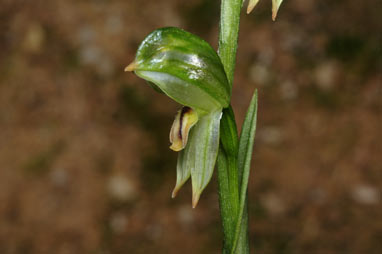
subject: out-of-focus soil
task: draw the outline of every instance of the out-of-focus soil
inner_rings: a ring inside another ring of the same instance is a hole
[[[168,132],[179,105],[153,90],[133,74],[123,72],[124,67],[131,61],[141,40],[154,29],[165,26],[178,26],[201,36],[216,48],[217,42],[220,0],[200,0],[178,1],[62,0],[44,1],[0,0],[0,254],[41,254],[198,253],[221,253],[222,238],[215,176],[204,193],[197,208],[192,210],[190,186],[186,185],[175,200],[170,198],[175,179],[176,154],[168,149]],[[254,88],[259,90],[258,123],[249,189],[249,204],[251,253],[276,254],[377,254],[382,250],[381,175],[381,110],[382,106],[381,81],[381,3],[377,0],[345,0],[341,1],[285,0],[275,23],[270,20],[270,1],[261,1],[252,14],[242,16],[236,73],[232,101],[239,127]]]

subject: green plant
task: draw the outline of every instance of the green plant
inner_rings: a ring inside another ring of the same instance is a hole
[[[235,65],[240,16],[243,0],[222,0],[218,54],[207,42],[197,36],[177,28],[162,28],[154,31],[142,42],[137,52],[135,60],[126,67],[125,71],[133,71],[140,77],[148,81],[153,88],[165,94],[183,106],[176,116],[170,132],[171,149],[179,152],[177,167],[177,183],[171,196],[175,197],[180,188],[190,177],[193,191],[192,206],[196,207],[202,192],[210,180],[217,161],[219,195],[219,199],[224,235],[223,253],[249,253],[248,232],[247,191],[253,145],[256,130],[257,108],[257,91],[252,98],[242,128],[240,139],[238,136],[236,124],[230,101]],[[282,0],[272,0],[273,7],[271,16],[274,20]],[[248,6],[247,13],[251,12],[259,0],[250,0]]]

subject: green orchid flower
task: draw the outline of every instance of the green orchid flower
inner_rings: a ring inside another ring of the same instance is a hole
[[[177,166],[177,180],[171,197],[175,197],[182,185],[191,177],[193,194],[191,206],[196,207],[201,194],[211,179],[215,165],[219,146],[219,135],[220,121],[223,109],[229,106],[231,91],[223,66],[218,55],[210,45],[199,37],[178,28],[169,27],[156,30],[147,36],[138,49],[135,60],[126,67],[125,71],[134,71],[136,75],[146,80],[151,84],[184,107],[177,113],[170,132],[171,149],[179,152]]]

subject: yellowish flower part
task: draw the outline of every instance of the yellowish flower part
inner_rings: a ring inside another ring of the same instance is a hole
[[[170,131],[170,135],[169,138],[171,143],[170,149],[174,150],[175,151],[181,151],[186,146],[190,129],[195,125],[198,120],[198,116],[195,110],[194,110],[189,107],[184,107],[180,110],[179,110],[176,116]]]
[[[247,14],[250,14],[251,12],[255,7],[259,1],[260,0],[249,0],[247,10]]]
[[[129,64],[124,70],[125,72],[129,72],[134,71],[137,67],[137,66],[136,62],[133,62]]]

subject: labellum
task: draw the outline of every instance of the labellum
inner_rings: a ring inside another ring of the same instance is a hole
[[[183,149],[186,145],[188,140],[189,130],[190,132],[191,127],[193,127],[198,120],[198,117],[196,112],[190,108],[185,106],[180,110],[178,112],[171,128],[170,133],[170,142],[173,144],[169,147],[174,151],[179,151]]]

